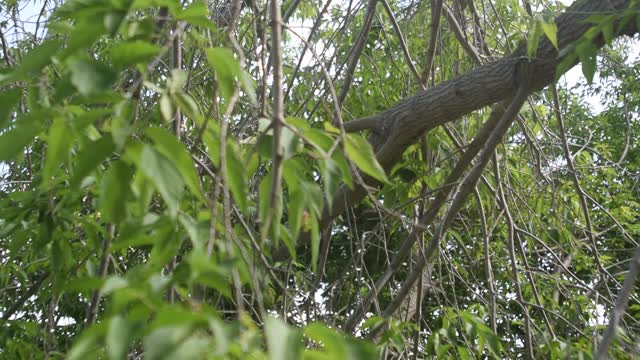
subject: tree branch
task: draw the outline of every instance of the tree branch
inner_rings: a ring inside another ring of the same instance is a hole
[[[634,288],[636,279],[640,270],[640,247],[638,247],[631,261],[629,271],[624,281],[623,286],[619,294],[615,305],[611,312],[609,323],[598,348],[597,353],[594,359],[599,360],[607,358],[608,349],[616,335],[618,325],[622,316],[624,315],[631,293]]]

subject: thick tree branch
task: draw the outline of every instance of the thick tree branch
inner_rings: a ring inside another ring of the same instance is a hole
[[[512,54],[500,60],[480,66],[465,74],[437,85],[401,101],[389,109],[377,114],[345,123],[344,130],[350,132],[368,129],[372,131],[371,141],[376,151],[378,161],[387,172],[401,159],[404,152],[409,146],[417,142],[424,132],[453,121],[467,114],[482,108],[511,98],[517,88],[516,69],[519,62],[526,57],[526,44],[523,44]],[[597,0],[579,0],[569,7],[566,12],[554,19],[558,29],[557,38],[558,46],[562,51],[582,37],[594,25],[584,20],[594,14],[599,13],[609,14],[622,11],[630,4],[630,0],[612,0],[604,2]],[[540,41],[535,58],[528,59],[528,70],[531,75],[528,95],[545,87],[553,82],[557,66],[562,59],[553,45],[545,38]],[[357,203],[363,199],[367,192],[358,184],[352,189],[343,186],[334,197],[333,207],[325,210],[320,225],[323,228],[344,212],[347,207]],[[605,43],[602,38],[596,38],[594,45],[600,49]],[[628,28],[622,33],[627,34],[635,33],[638,29]],[[274,258],[281,258],[287,250],[274,253]],[[302,234],[301,243],[307,243],[308,234]]]
[[[529,93],[529,85],[531,78],[528,69],[529,64],[521,61],[518,72],[520,85],[512,100],[510,100],[507,109],[503,111],[500,106],[494,108],[494,117],[499,119],[497,125],[492,129],[490,134],[483,146],[477,162],[464,177],[452,199],[451,205],[434,231],[434,235],[429,241],[423,255],[419,258],[413,269],[394,298],[381,315],[388,317],[394,314],[414,285],[416,280],[420,277],[427,262],[435,253],[439,246],[440,240],[470,193],[474,188],[494,150],[517,115]],[[347,322],[348,330],[352,330],[360,320],[355,313]],[[416,238],[421,236],[424,227],[416,227],[412,234]],[[431,225],[432,221],[421,225]],[[376,331],[371,332],[375,336]],[[399,254],[394,261],[398,260]]]
[[[366,129],[373,130],[372,142],[376,149],[378,161],[387,170],[391,169],[401,158],[407,147],[415,143],[425,131],[446,124],[474,111],[511,97],[516,89],[516,65],[526,54],[526,46],[522,45],[519,49],[504,59],[478,67],[468,73],[430,88],[400,102],[391,108],[378,114],[345,123],[345,130],[351,132]],[[603,2],[596,0],[583,0],[575,3],[555,20],[558,28],[558,44],[560,49],[564,49],[581,37],[592,25],[584,20],[595,13],[608,13],[625,10],[630,0],[614,0]],[[554,79],[556,68],[561,60],[556,49],[548,40],[543,39],[538,47],[535,58],[531,59],[529,65],[532,78],[530,93],[540,90],[551,83]],[[333,209],[328,213],[332,218],[344,212],[344,199],[351,205],[361,200],[365,193],[359,187],[353,190],[342,189],[336,196]],[[595,45],[602,48],[603,44],[601,39]]]

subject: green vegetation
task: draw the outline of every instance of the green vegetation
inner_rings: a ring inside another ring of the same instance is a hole
[[[639,2],[630,0],[580,0],[571,6],[548,0],[297,1],[59,0],[32,1],[10,0],[0,6],[0,359],[331,359],[510,358],[551,359],[632,358],[640,353],[640,304],[636,279],[640,266],[640,114]],[[568,82],[564,74],[579,62],[585,80],[575,86],[575,71]]]

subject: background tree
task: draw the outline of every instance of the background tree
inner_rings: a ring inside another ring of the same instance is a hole
[[[635,282],[640,264],[638,178],[638,58],[636,33],[640,19],[637,1],[578,0],[570,6],[550,1],[402,1],[332,2],[124,0],[37,1],[0,4],[0,175],[0,311],[3,321],[0,354],[8,358],[328,358],[586,358],[627,357],[638,352],[640,309]],[[570,87],[561,75],[578,63],[589,85]]]

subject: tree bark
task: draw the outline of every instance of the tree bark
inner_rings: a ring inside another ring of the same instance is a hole
[[[554,81],[556,69],[562,58],[557,50],[547,38],[542,37],[534,57],[528,59],[526,44],[522,44],[516,51],[502,59],[480,66],[465,74],[437,85],[401,101],[392,107],[377,114],[344,123],[346,132],[372,130],[370,140],[376,152],[377,160],[387,172],[400,160],[405,150],[411,145],[417,142],[426,131],[456,120],[465,115],[482,108],[512,97],[517,87],[517,78],[516,69],[519,61],[527,59],[532,76],[529,94],[541,90]],[[594,25],[584,20],[595,14],[609,14],[622,13],[630,4],[631,0],[578,0],[554,20],[558,28],[557,39],[559,49],[564,53],[568,47],[582,37]],[[330,226],[335,218],[343,213],[347,207],[359,203],[366,194],[366,190],[359,184],[355,184],[352,190],[343,185],[334,198],[333,207],[325,210],[320,223],[321,229]],[[637,30],[632,20],[617,36],[634,34]],[[286,257],[287,249],[281,249],[272,254],[276,260]],[[604,46],[604,39],[599,35],[593,42],[598,49]],[[309,234],[301,234],[298,245],[303,246],[308,242]],[[371,184],[375,183],[373,179],[364,177]]]

